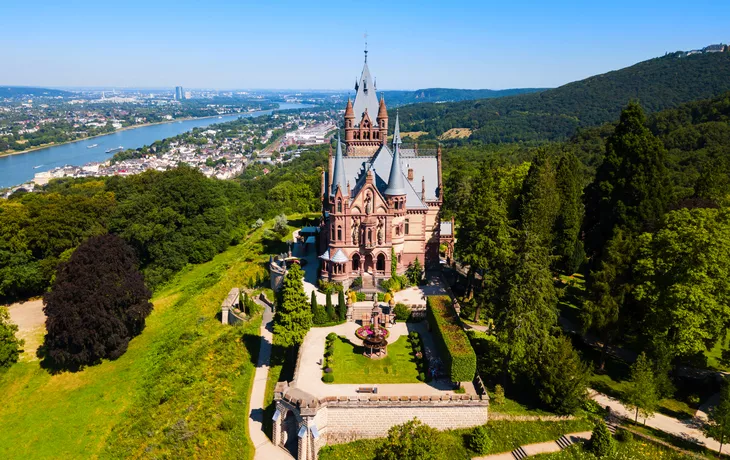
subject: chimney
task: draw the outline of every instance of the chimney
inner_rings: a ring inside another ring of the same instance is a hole
[[[425,195],[426,191],[425,184],[425,176],[422,176],[422,185],[421,196],[421,200],[425,202]]]
[[[412,182],[414,178],[413,174],[413,170],[414,169],[410,168],[408,170],[408,180]]]

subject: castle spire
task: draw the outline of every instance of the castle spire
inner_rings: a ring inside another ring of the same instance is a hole
[[[393,145],[395,146],[399,146],[402,142],[400,134],[399,122],[399,118],[398,111],[396,113],[396,118],[394,131],[393,138]]]
[[[388,181],[388,186],[385,191],[384,194],[388,196],[406,195],[406,191],[404,181],[404,177],[400,162],[399,143],[395,144],[392,164]]]
[[[336,155],[332,175],[332,186],[330,194],[331,196],[335,195],[338,187],[340,187],[342,193],[344,194],[346,185],[346,177],[344,168],[344,164],[339,131],[338,131]]]
[[[352,103],[350,98],[348,96],[348,99],[345,112],[345,117],[347,118],[351,117],[354,118],[354,113]]]

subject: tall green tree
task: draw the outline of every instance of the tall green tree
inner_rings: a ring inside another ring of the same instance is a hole
[[[500,344],[504,348],[505,368],[513,378],[522,373],[536,375],[541,349],[549,346],[551,332],[557,321],[557,299],[549,266],[550,262],[548,250],[540,244],[539,235],[527,232],[521,239],[519,250],[513,265],[503,278],[499,300],[501,310],[498,314],[496,324],[497,334]]]
[[[520,224],[523,231],[537,234],[541,245],[549,247],[554,239],[553,230],[560,208],[560,197],[557,186],[556,171],[554,160],[546,151],[540,151],[534,158],[523,184],[519,202],[519,212]]]
[[[24,340],[16,338],[16,334],[19,327],[11,322],[7,307],[0,306],[0,371],[6,369],[18,360],[22,348],[24,344]]]
[[[709,410],[708,421],[703,427],[703,432],[708,436],[720,442],[719,454],[722,454],[722,448],[725,441],[730,435],[730,384],[726,380],[721,387],[719,403]]]
[[[587,296],[580,314],[580,318],[584,331],[592,330],[597,333],[602,342],[600,365],[602,371],[605,366],[605,359],[608,348],[618,337],[620,329],[620,324],[622,309],[631,290],[631,264],[634,257],[636,244],[620,227],[608,242],[600,262],[587,278]]]
[[[340,321],[345,321],[347,316],[347,305],[345,299],[344,291],[340,290],[338,294],[338,308],[337,315]]]
[[[665,166],[666,152],[663,143],[646,127],[646,118],[643,110],[637,102],[632,102],[622,111],[618,125],[606,143],[606,153],[602,163],[598,169],[594,181],[587,187],[585,197],[586,203],[584,227],[586,232],[586,249],[589,256],[594,258],[600,255],[607,241],[613,237],[614,229],[618,226],[634,234],[644,230],[654,229],[658,226],[671,198],[671,191]]]
[[[553,242],[554,252],[556,256],[554,267],[567,274],[572,274],[578,270],[584,254],[582,243],[579,237],[584,211],[584,206],[582,201],[583,185],[581,174],[581,165],[576,156],[571,150],[562,155],[558,164],[556,175],[556,182],[560,200],[560,206],[555,222],[555,237]]]
[[[274,325],[274,344],[293,348],[301,343],[312,325],[312,312],[303,289],[303,270],[295,263],[287,270],[279,296]]]
[[[556,412],[562,414],[572,414],[581,408],[587,394],[588,378],[588,366],[583,362],[567,337],[560,335],[550,339],[547,346],[543,347],[540,354],[540,364],[538,372],[533,379],[538,391],[538,396],[543,403]]]
[[[637,422],[640,413],[645,419],[654,414],[659,401],[652,362],[643,351],[631,367],[631,375],[629,380],[626,384],[625,389],[621,398],[622,402],[630,408],[635,409],[635,422]]]
[[[660,340],[670,346],[674,356],[689,356],[708,351],[724,334],[730,324],[730,233],[730,209],[719,209],[697,208],[692,210],[682,209],[668,213],[665,217],[665,224],[656,234],[646,233],[641,235],[639,257],[635,269],[637,280],[634,296],[644,306],[646,317],[646,335],[649,340],[655,341]]]
[[[332,321],[336,319],[336,315],[334,307],[332,301],[332,297],[331,293],[327,293],[326,298],[326,313],[329,321]]]

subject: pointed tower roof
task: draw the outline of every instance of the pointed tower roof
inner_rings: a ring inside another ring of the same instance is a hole
[[[344,195],[346,188],[346,177],[339,132],[338,132],[336,153],[332,176],[332,183],[330,195],[335,195],[338,185]]]
[[[387,187],[384,194],[389,196],[406,195],[406,191],[403,172],[401,166],[400,161],[399,144],[395,144],[392,163]]]
[[[354,114],[352,102],[348,96],[348,99],[345,112],[345,116],[346,118],[350,117],[354,118]]]
[[[379,106],[379,110],[377,116],[378,119],[383,118],[387,118],[387,111],[383,96],[381,95],[380,103]]]
[[[356,94],[353,106],[353,110],[355,117],[355,126],[359,125],[362,116],[366,109],[371,114],[378,114],[379,104],[373,80],[368,67],[367,59],[364,64],[361,76],[356,87]]]
[[[394,131],[393,136],[393,144],[394,146],[398,146],[403,143],[402,142],[400,134],[399,121],[399,116],[397,111],[396,113],[396,118]]]

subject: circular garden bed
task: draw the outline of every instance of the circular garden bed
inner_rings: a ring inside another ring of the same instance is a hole
[[[384,328],[378,328],[376,332],[371,326],[364,326],[357,329],[355,333],[358,338],[362,340],[365,340],[376,335],[384,338],[384,340],[388,338],[390,334],[388,330]]]

